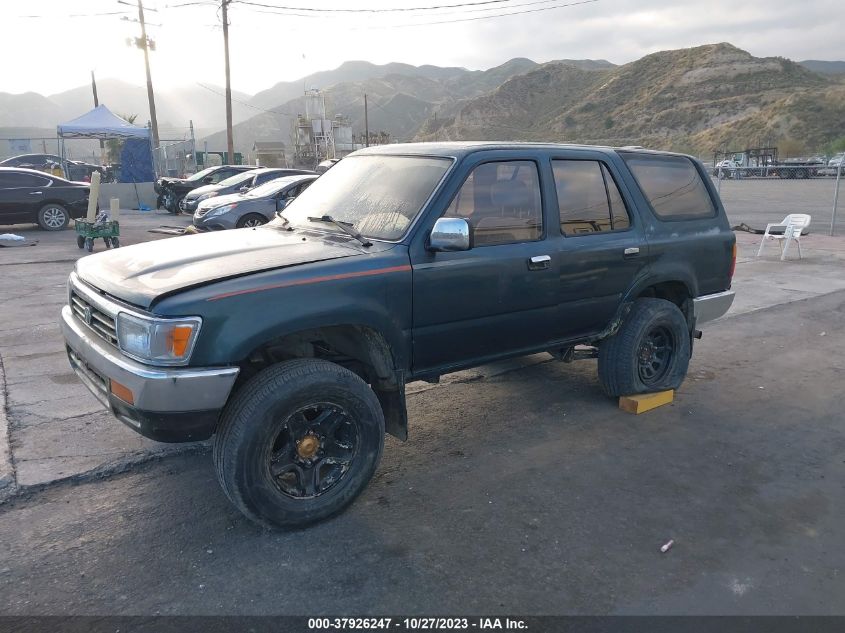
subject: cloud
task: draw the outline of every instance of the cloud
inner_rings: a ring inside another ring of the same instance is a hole
[[[231,13],[232,86],[249,93],[354,59],[457,66],[479,69],[495,66],[514,57],[528,57],[540,62],[565,58],[602,58],[621,64],[655,51],[728,41],[758,56],[783,56],[795,59],[845,59],[845,42],[841,35],[842,0],[699,0],[695,2],[668,2],[664,0],[600,0],[594,3],[504,18],[419,27],[399,27],[394,25],[483,15],[502,11],[458,13],[454,9],[423,17],[402,13],[306,17],[261,13],[254,7],[234,3]],[[7,29],[0,41],[0,58],[15,59],[26,49],[26,64],[5,64],[1,90],[15,92],[33,90],[48,94],[86,83],[91,67],[102,77],[111,76],[142,85],[144,80],[141,52],[125,46],[125,38],[137,32],[137,25],[112,16],[67,19],[68,5],[62,0],[44,0],[35,6],[44,19],[26,19],[4,16]],[[154,82],[160,88],[192,82],[223,84],[222,38],[214,6],[204,5],[175,9],[161,1],[158,12],[147,17],[163,26],[149,29],[159,46],[152,56]],[[427,0],[358,0],[326,0],[318,6],[371,6],[392,7],[436,4]],[[88,0],[84,6],[89,13],[114,11],[114,0]]]

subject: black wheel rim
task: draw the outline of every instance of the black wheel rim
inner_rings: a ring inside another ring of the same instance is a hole
[[[299,409],[285,419],[271,447],[268,463],[270,477],[279,491],[287,496],[297,499],[315,498],[335,487],[347,474],[358,452],[360,433],[356,421],[340,406],[330,403],[315,403]]]
[[[638,373],[640,381],[648,386],[654,385],[663,379],[669,370],[675,349],[675,342],[673,334],[666,326],[654,326],[646,333],[641,342],[638,351]]]
[[[246,227],[255,227],[263,225],[265,223],[261,219],[255,218],[250,218],[245,220],[243,226]]]

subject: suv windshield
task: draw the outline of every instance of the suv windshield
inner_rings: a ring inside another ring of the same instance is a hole
[[[393,240],[400,239],[441,180],[452,163],[451,159],[445,158],[375,155],[350,156],[340,161],[324,174],[285,209],[284,215],[293,225],[317,227],[323,230],[335,230],[329,224],[310,222],[307,217],[329,216],[334,220],[347,224],[363,235],[374,239]]]

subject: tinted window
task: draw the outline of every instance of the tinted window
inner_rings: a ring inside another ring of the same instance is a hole
[[[624,159],[634,175],[657,216],[664,219],[691,219],[715,216],[715,208],[707,190],[691,160],[680,156],[667,156],[640,154],[623,154]]]
[[[0,174],[0,186],[8,188],[35,187],[43,187],[48,186],[52,183],[49,179],[32,174],[8,172]]]
[[[619,190],[606,167],[597,161],[556,160],[552,162],[560,215],[561,229],[565,235],[576,235],[627,229],[630,225],[629,217]]]
[[[488,162],[475,168],[465,181],[444,215],[448,217],[460,217],[466,219],[472,228],[474,244],[480,246],[539,240],[543,232],[541,198],[537,166],[533,161]]]

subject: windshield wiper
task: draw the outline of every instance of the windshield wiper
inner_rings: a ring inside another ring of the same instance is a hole
[[[372,242],[368,240],[352,227],[354,226],[352,223],[340,221],[335,219],[329,215],[324,215],[322,216],[310,216],[306,218],[312,222],[320,222],[333,224],[349,235],[361,242],[363,246],[368,247],[372,246]]]

